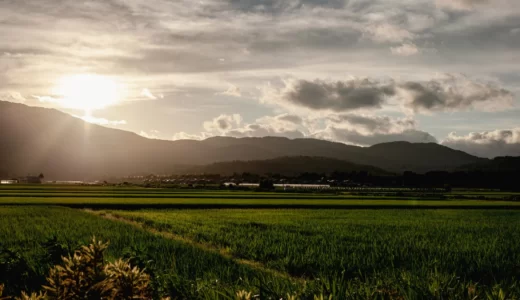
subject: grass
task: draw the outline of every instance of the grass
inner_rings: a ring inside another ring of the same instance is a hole
[[[291,282],[283,278],[274,278],[270,274],[256,270],[215,253],[172,240],[123,223],[109,220],[84,212],[67,208],[53,207],[0,207],[0,249],[8,249],[15,253],[19,253],[30,271],[24,270],[28,275],[24,281],[21,274],[10,274],[6,272],[0,272],[0,278],[11,288],[35,290],[44,282],[44,278],[51,264],[48,257],[48,253],[43,244],[54,237],[61,243],[70,245],[74,248],[82,244],[88,244],[93,234],[98,239],[111,242],[107,254],[110,259],[114,259],[132,251],[140,253],[144,256],[143,260],[153,262],[148,266],[163,275],[163,280],[172,282],[171,292],[183,295],[189,298],[215,295],[216,292],[235,291],[242,288],[255,290],[266,282],[276,282],[278,292],[281,294],[294,288]],[[9,263],[0,261],[0,266],[9,269]]]
[[[166,231],[202,243],[225,249],[234,256],[261,262],[272,268],[299,277],[318,278],[346,272],[352,275],[358,273],[388,272],[395,268],[424,275],[433,268],[448,274],[454,273],[461,277],[475,281],[509,278],[516,267],[520,267],[520,211],[492,211],[410,210],[388,210],[384,211],[364,210],[339,211],[335,210],[175,210],[147,210],[143,211],[114,211],[113,214],[142,223],[154,229]]]
[[[520,212],[519,201],[406,198],[378,197],[352,194],[274,193],[242,191],[217,191],[68,186],[59,188],[43,186],[0,186],[0,284],[4,281],[12,293],[21,289],[34,289],[42,283],[49,267],[56,262],[49,254],[49,240],[70,249],[89,242],[92,236],[112,242],[107,253],[111,260],[129,254],[153,273],[162,292],[189,299],[233,299],[236,291],[244,289],[260,295],[262,299],[287,299],[287,293],[311,300],[316,293],[340,299],[520,299]],[[457,191],[451,195],[471,195],[472,191]],[[515,195],[489,191],[498,197]]]
[[[113,209],[171,208],[196,208],[200,209],[217,208],[297,208],[320,209],[334,208],[339,209],[368,208],[390,209],[395,208],[442,208],[465,209],[493,208],[498,209],[520,209],[520,202],[506,201],[466,200],[416,200],[410,199],[406,200],[344,199],[286,199],[280,198],[252,199],[232,198],[234,199],[218,198],[139,198],[85,197],[0,197],[0,205],[37,206],[57,205],[78,208]]]

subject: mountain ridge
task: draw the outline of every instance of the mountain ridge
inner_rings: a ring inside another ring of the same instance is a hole
[[[366,172],[373,175],[390,175],[390,173],[374,166],[363,165],[352,163],[347,161],[323,157],[297,156],[288,156],[265,160],[234,161],[218,162],[185,170],[188,173],[214,174],[227,175],[247,173],[262,175],[271,174],[278,174],[286,176],[296,176],[303,173],[307,173],[330,174],[334,172]]]
[[[354,164],[372,166],[393,172],[411,171],[418,172],[425,172],[433,170],[451,170],[465,165],[485,163],[488,159],[478,157],[434,143],[427,144],[400,142],[392,142],[366,147],[347,145],[342,143],[308,138],[298,139],[291,139],[280,137],[249,137],[245,138],[215,137],[200,141],[188,140],[170,141],[144,138],[135,133],[88,123],[80,119],[54,109],[27,106],[22,104],[0,101],[0,128],[7,129],[0,131],[0,176],[20,176],[43,172],[47,178],[60,179],[79,179],[152,173],[168,174],[190,165],[206,165],[219,162],[234,161],[268,160],[283,157],[321,157],[340,160]]]

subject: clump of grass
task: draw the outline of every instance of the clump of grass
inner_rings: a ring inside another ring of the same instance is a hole
[[[0,300],[14,299],[19,300],[32,300],[55,299],[65,300],[74,299],[104,299],[108,300],[125,299],[151,299],[152,291],[150,285],[150,276],[137,267],[132,267],[128,261],[120,259],[112,263],[106,261],[104,255],[109,243],[104,243],[93,238],[91,244],[87,246],[83,246],[71,256],[62,258],[62,263],[51,268],[47,279],[48,284],[43,287],[43,291],[29,294],[22,290],[21,297],[1,297],[5,286],[0,284]]]
[[[104,243],[93,238],[92,243],[88,246],[84,246],[77,250],[72,257],[67,258],[63,257],[63,263],[51,269],[48,279],[48,285],[43,287],[51,298],[60,299],[149,299],[151,294],[150,283],[150,276],[137,267],[132,267],[128,261],[120,259],[113,263],[107,263],[104,257],[104,253],[108,246],[108,243]]]

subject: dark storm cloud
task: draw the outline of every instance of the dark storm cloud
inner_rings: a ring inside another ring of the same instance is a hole
[[[502,110],[512,105],[513,99],[513,93],[501,87],[497,83],[476,81],[459,74],[447,74],[440,78],[427,81],[406,81],[402,82],[394,80],[384,82],[373,79],[354,79],[345,81],[329,82],[318,80],[311,81],[301,80],[286,82],[286,87],[264,96],[264,101],[303,107],[313,110],[328,110],[338,112],[344,112],[359,109],[373,109],[382,107],[390,98],[398,101],[405,107],[415,112],[444,111],[458,111],[471,109],[490,110]]]
[[[444,77],[446,78],[433,80],[426,82],[406,82],[396,86],[407,93],[403,96],[406,106],[417,112],[424,111],[464,110],[470,108],[477,108],[483,104],[494,105],[484,110],[503,109],[511,105],[513,98],[513,93],[501,87],[494,83],[486,82],[473,81],[464,76],[458,75],[448,75]]]
[[[318,80],[312,81],[300,80],[289,84],[282,95],[282,99],[292,104],[309,108],[315,110],[347,111],[363,108],[379,108],[385,101],[385,96],[393,95],[394,91],[390,88],[386,86],[382,86],[377,82],[366,79],[355,79],[357,80],[328,82]]]

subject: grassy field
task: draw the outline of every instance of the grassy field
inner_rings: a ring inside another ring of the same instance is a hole
[[[273,193],[244,191],[217,191],[68,186],[61,188],[43,185],[26,187],[14,186],[0,188],[0,281],[7,284],[9,294],[25,289],[34,290],[43,283],[48,268],[59,261],[60,255],[66,255],[81,244],[87,243],[92,236],[112,242],[108,253],[110,259],[124,256],[153,273],[154,285],[164,294],[174,295],[174,299],[234,299],[234,292],[243,289],[251,291],[262,299],[288,299],[288,294],[303,299],[314,299],[314,294],[335,299],[518,299],[520,295],[520,211],[519,201],[453,199],[437,200],[414,198],[385,197],[372,199],[359,197],[354,194]],[[517,196],[495,191],[480,194],[474,191],[475,195]],[[472,191],[458,191],[452,195],[470,195]]]
[[[484,208],[505,209],[520,209],[520,202],[506,201],[471,200],[435,200],[413,199],[397,200],[385,199],[287,199],[274,197],[257,199],[230,198],[151,198],[143,197],[139,198],[111,197],[21,197],[0,197],[0,205],[34,206],[39,205],[57,205],[78,208],[109,209],[132,209],[155,208],[196,208],[200,209],[219,208],[295,208],[326,209],[335,208],[339,209],[368,208],[392,209],[397,207],[406,208],[437,208],[480,209]]]
[[[201,209],[222,208],[291,208],[327,209],[334,208],[340,209],[347,208],[438,208],[467,209],[471,208],[520,209],[520,201],[511,201],[511,197],[519,197],[513,193],[488,192],[482,195],[465,191],[450,193],[432,193],[428,194],[423,192],[373,193],[325,191],[305,192],[265,192],[249,191],[172,189],[129,187],[74,186],[35,185],[31,186],[16,185],[12,186],[0,186],[0,205],[57,205],[78,208],[109,209],[179,208],[197,208]]]
[[[53,263],[44,244],[56,237],[58,242],[67,248],[74,249],[83,244],[87,244],[93,236],[104,241],[110,241],[108,252],[110,258],[122,257],[126,253],[139,253],[143,261],[152,261],[150,267],[162,275],[166,287],[170,286],[170,292],[190,298],[199,297],[211,299],[217,291],[233,293],[242,288],[254,290],[258,286],[275,282],[279,294],[296,289],[291,282],[282,277],[277,277],[236,262],[215,252],[208,251],[177,241],[165,238],[127,224],[102,218],[82,211],[67,208],[51,207],[0,207],[0,280],[9,288],[8,292],[18,292],[22,289],[35,290],[42,284],[49,268]]]
[[[299,277],[324,278],[343,273],[353,276],[358,273],[391,272],[394,268],[424,276],[434,268],[443,273],[456,275],[469,280],[487,282],[493,279],[507,279],[520,263],[520,212],[501,211],[403,210],[318,210],[148,210],[144,211],[113,211],[112,214],[141,223],[154,229],[168,232],[227,251],[234,256],[262,262],[269,267]]]

